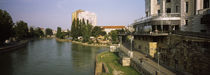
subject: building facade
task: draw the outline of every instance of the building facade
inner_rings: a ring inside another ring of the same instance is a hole
[[[84,19],[87,24],[87,22],[88,20],[88,23],[93,24],[91,25],[96,26],[97,22],[97,18],[96,14],[92,12],[86,11],[79,9],[81,10],[78,10],[72,13],[72,23],[73,21],[73,20],[78,18],[79,20],[83,20]]]
[[[129,42],[132,41],[128,39],[127,35],[122,35],[120,36],[122,44],[130,49],[132,49],[141,53],[147,56],[168,69],[174,72],[178,75],[209,75],[210,73],[210,56],[208,55],[210,52],[210,33],[209,35],[210,27],[210,19],[209,0],[145,0],[145,9],[146,17],[145,17],[138,19],[132,24],[135,30],[134,34],[131,36],[134,36],[134,39],[132,43]]]
[[[182,31],[197,32],[210,33],[210,27],[209,23],[206,23],[202,21],[210,22],[210,21],[208,17],[210,17],[209,15],[210,13],[210,1],[208,0],[181,0],[181,29]]]
[[[208,0],[145,0],[145,10],[146,16],[139,19],[135,20],[134,27],[135,27],[137,32],[145,32],[146,29],[146,32],[158,32],[158,33],[162,32],[167,33],[173,31],[180,31],[197,32],[210,33],[210,26],[208,22],[210,22],[209,16],[210,12],[210,7],[209,9],[210,3],[210,1]]]
[[[121,30],[126,28],[126,27],[122,25],[117,25],[119,26],[100,26],[103,30],[104,28],[104,30],[107,34],[114,30]]]
[[[134,21],[136,22],[133,24],[136,29],[137,33],[147,32],[145,33],[167,33],[173,30],[179,30],[180,28],[180,24],[181,18],[180,11],[181,5],[180,0],[145,0],[146,5],[145,8],[146,17],[143,17]]]
[[[73,21],[73,20],[77,20],[79,13],[84,12],[84,10],[78,9],[80,10],[76,10],[76,11],[72,13],[72,23]]]

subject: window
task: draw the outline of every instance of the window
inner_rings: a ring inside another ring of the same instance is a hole
[[[166,12],[169,13],[171,13],[171,8],[167,8]]]
[[[179,11],[179,6],[176,6],[176,13],[180,12]]]
[[[188,5],[189,6],[187,1],[186,4],[186,13],[188,13],[188,7],[189,9]]]
[[[171,0],[166,0],[167,3],[171,2]]]
[[[160,4],[160,0],[157,0],[157,4]]]
[[[206,9],[204,8],[209,8],[209,0],[204,0],[203,8]]]
[[[188,23],[188,20],[185,20],[185,24],[187,27]]]
[[[158,16],[160,16],[160,10],[158,10]]]

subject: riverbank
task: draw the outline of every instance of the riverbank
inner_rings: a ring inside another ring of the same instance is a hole
[[[89,46],[102,47],[109,47],[111,45],[103,44],[93,44],[85,43],[77,41],[73,41],[69,39],[62,39],[56,38],[56,41],[65,42],[70,42],[82,45]]]
[[[90,46],[103,47],[109,47],[109,45],[103,44],[92,44],[84,43],[76,41],[72,41],[72,43],[76,43],[81,45]]]
[[[68,39],[62,39],[56,38],[56,41],[65,42],[72,42],[72,40]]]
[[[132,68],[130,67],[126,67],[122,66],[119,62],[120,61],[120,57],[118,57],[115,53],[107,52],[103,52],[99,54],[96,56],[96,62],[95,75],[139,75],[139,73]]]
[[[24,40],[20,41],[10,45],[2,47],[0,47],[0,53],[5,52],[7,52],[15,50],[25,46],[28,42],[28,40]]]

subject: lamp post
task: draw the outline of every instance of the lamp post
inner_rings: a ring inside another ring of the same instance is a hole
[[[132,49],[132,45],[134,37],[131,35],[131,51],[134,51]]]
[[[133,51],[132,53],[133,49],[132,51],[132,45],[134,37],[131,35],[130,39],[131,41],[131,51],[129,51],[129,55],[132,59],[133,55]]]
[[[159,58],[160,52],[158,50],[158,72],[160,72],[160,68],[159,67],[160,63],[159,62]]]

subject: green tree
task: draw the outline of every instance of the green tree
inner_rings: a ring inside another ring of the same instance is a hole
[[[29,32],[29,37],[35,37],[36,35],[33,27],[30,27]]]
[[[109,35],[110,36],[111,36],[112,43],[117,44],[118,42],[118,32],[115,30],[114,30],[110,32]]]
[[[42,31],[40,27],[39,27],[35,29],[35,33],[36,37],[43,37],[44,36],[44,32]]]
[[[105,31],[101,31],[100,34],[100,35],[105,36],[106,34],[106,32]]]
[[[82,23],[80,19],[81,26],[81,30],[83,39],[83,42],[87,42],[88,41],[87,30],[88,32],[87,27],[87,26],[84,19],[82,19]]]
[[[75,40],[77,36],[76,35],[76,23],[75,18],[72,23],[71,30],[71,35],[73,39],[74,40]]]
[[[87,33],[88,41],[91,35],[92,35],[92,31],[93,27],[92,25],[88,23],[88,20],[87,23]]]
[[[59,38],[64,39],[65,37],[68,33],[64,32],[63,33],[61,27],[57,27],[57,32],[56,37]]]
[[[53,35],[52,29],[48,28],[46,28],[45,33],[46,31],[46,36],[49,35],[49,36]]]
[[[12,20],[12,18],[8,12],[0,9],[0,45],[2,45],[6,39],[9,39],[7,38],[11,37],[12,32],[12,28],[14,24]]]
[[[62,34],[61,31],[61,27],[57,27],[57,32],[56,37],[59,38],[60,38]]]
[[[76,27],[77,31],[77,37],[80,36],[82,36],[82,21],[78,19],[77,20],[77,29]]]
[[[14,28],[15,34],[15,35],[17,38],[18,39],[22,39],[27,38],[29,34],[28,27],[27,23],[23,21],[20,21],[16,22],[16,24]]]
[[[101,27],[97,26],[95,26],[92,31],[92,36],[97,37],[100,35],[103,35],[101,34],[105,35],[103,29]]]
[[[67,36],[70,37],[71,33],[69,29],[67,29]]]

